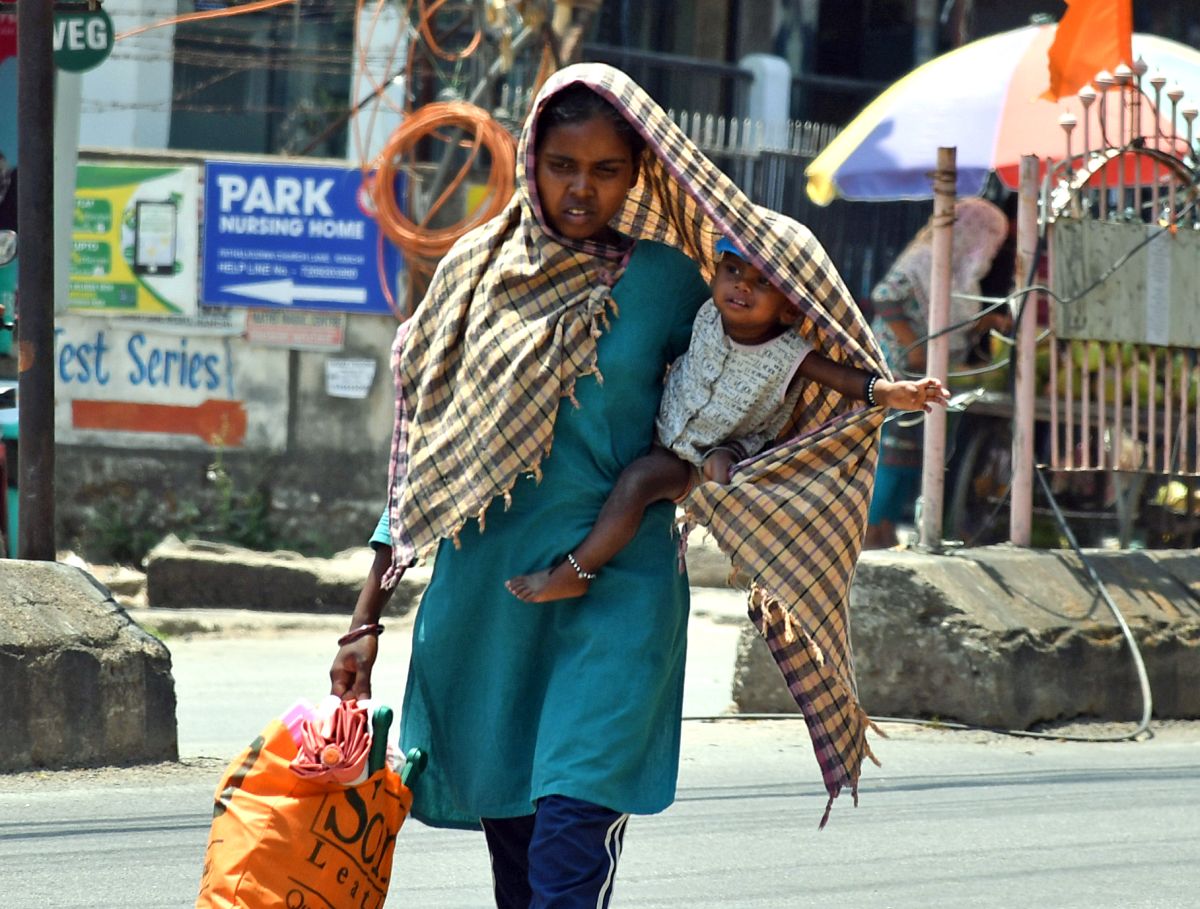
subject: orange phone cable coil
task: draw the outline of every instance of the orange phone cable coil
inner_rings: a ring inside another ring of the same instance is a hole
[[[376,173],[369,189],[378,222],[383,234],[405,253],[412,265],[430,273],[438,260],[465,233],[492,218],[502,210],[514,192],[516,140],[486,111],[465,101],[431,103],[415,110],[389,138],[372,166]],[[468,135],[458,145],[469,149],[467,160],[417,224],[403,213],[395,192],[395,177],[416,145],[429,136],[450,141],[438,131],[448,127],[458,128]],[[460,222],[433,229],[427,226],[465,180],[482,147],[491,158],[486,199]]]

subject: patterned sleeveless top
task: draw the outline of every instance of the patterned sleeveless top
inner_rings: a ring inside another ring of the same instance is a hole
[[[748,457],[764,449],[781,431],[800,396],[801,382],[788,389],[797,370],[813,346],[792,330],[760,345],[742,345],[725,336],[718,309],[710,298],[700,309],[695,319],[689,349],[670,367],[656,424],[658,441],[685,461],[699,466],[710,449],[724,443],[737,443]]]

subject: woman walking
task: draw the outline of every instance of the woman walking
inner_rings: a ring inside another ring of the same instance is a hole
[[[624,467],[650,449],[665,367],[686,348],[693,317],[709,292],[696,262],[711,272],[716,237],[735,232],[772,256],[771,275],[804,303],[806,328],[826,356],[878,371],[877,351],[820,247],[796,224],[763,215],[689,143],[642,90],[609,66],[583,65],[560,71],[540,93],[519,144],[517,194],[503,214],[464,237],[445,257],[422,304],[398,333],[393,358],[398,390],[389,508],[373,541],[382,544],[331,672],[334,694],[366,697],[377,652],[378,621],[391,585],[418,556],[437,546],[435,568],[417,617],[401,727],[402,746],[426,748],[430,762],[415,789],[414,816],[436,826],[481,827],[487,835],[498,907],[607,907],[628,815],[661,811],[673,801],[678,761],[688,603],[670,502],[650,506],[635,537],[591,584],[585,596],[551,603],[526,603],[509,594],[503,580],[561,560],[588,529]],[[821,758],[831,799],[844,784],[855,785],[866,746],[843,638],[840,599],[812,639],[825,650],[819,685],[840,692],[836,706],[809,720],[823,730]],[[860,409],[836,479],[842,498],[836,562],[856,556],[869,494],[876,416]],[[715,506],[696,493],[690,500],[750,576],[772,580],[752,556],[772,548],[761,536],[739,554],[722,531],[745,519],[736,471],[727,502]],[[789,430],[821,425],[857,406],[826,390],[804,394]],[[807,696],[808,652],[783,657],[798,699]],[[763,633],[795,635],[799,626],[771,599]],[[770,477],[755,492],[775,494]],[[771,597],[792,593],[774,583]]]

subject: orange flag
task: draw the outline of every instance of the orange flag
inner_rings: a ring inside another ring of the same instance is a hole
[[[1051,100],[1075,94],[1102,70],[1112,70],[1120,63],[1132,64],[1132,0],[1066,0],[1068,8],[1057,27],[1056,35],[1048,53],[1050,84],[1042,97]]]

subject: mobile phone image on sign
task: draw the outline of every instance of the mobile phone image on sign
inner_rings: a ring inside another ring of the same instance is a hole
[[[139,274],[173,274],[175,265],[177,228],[177,208],[175,203],[170,201],[137,201],[136,214],[133,271]]]

